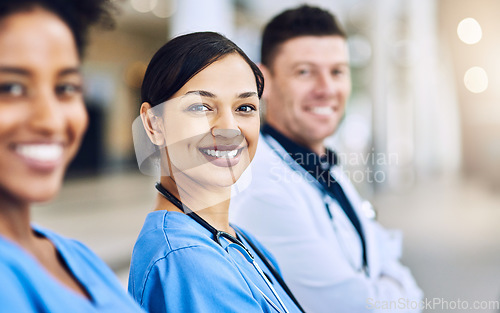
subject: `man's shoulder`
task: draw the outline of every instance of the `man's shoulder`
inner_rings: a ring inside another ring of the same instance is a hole
[[[314,178],[297,163],[291,157],[285,149],[275,140],[269,136],[264,138],[261,134],[255,157],[251,164],[252,182],[252,188],[265,189],[269,188],[269,184],[272,184],[273,189],[282,187],[285,188],[294,188],[303,189],[307,185],[312,188],[316,188]]]
[[[283,156],[288,152],[276,141],[271,137],[265,137],[261,134],[255,156],[251,164],[251,169],[254,174],[252,178],[262,181],[285,175],[292,170],[285,161]]]
[[[293,203],[299,206],[307,202],[316,201],[320,201],[321,196],[316,185],[311,179],[315,179],[305,171],[300,169],[297,163],[295,168],[286,162],[296,162],[285,159],[287,151],[276,142],[270,142],[273,138],[267,138],[263,140],[261,135],[257,152],[249,169],[245,172],[244,177],[240,178],[240,184],[245,187],[234,193],[231,202],[231,207],[246,206],[253,206],[257,205],[263,208],[267,205],[274,205],[277,203]]]

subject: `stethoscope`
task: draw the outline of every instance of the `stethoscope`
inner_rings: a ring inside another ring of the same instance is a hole
[[[158,182],[157,182],[154,187],[169,201],[179,209],[211,233],[215,242],[222,247],[221,239],[223,238],[229,242],[228,247],[234,248],[241,253],[249,263],[251,263],[255,269],[263,279],[265,283],[279,303],[281,309],[261,290],[256,286],[254,285],[270,305],[279,312],[290,313],[273,286],[271,281],[258,264],[249,249],[248,250],[239,239],[226,232],[218,230],[211,225],[210,224],[180,201]],[[301,312],[305,312],[301,307],[274,267],[253,243],[241,232],[235,228],[238,235],[245,239],[267,267],[278,282],[291,299],[297,306]],[[226,252],[229,252],[226,247]]]

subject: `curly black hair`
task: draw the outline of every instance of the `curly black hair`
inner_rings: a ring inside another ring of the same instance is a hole
[[[86,44],[88,31],[90,26],[95,24],[105,28],[111,28],[115,25],[112,17],[112,13],[115,8],[110,0],[0,0],[0,21],[10,15],[25,11],[29,11],[38,8],[44,9],[58,16],[70,29],[74,37],[77,48],[81,57]]]

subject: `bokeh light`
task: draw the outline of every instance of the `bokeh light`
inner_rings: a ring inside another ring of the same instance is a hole
[[[465,18],[458,24],[457,31],[458,36],[464,43],[469,44],[474,44],[480,41],[482,37],[482,30],[480,24],[473,18]]]
[[[160,18],[167,18],[173,15],[175,12],[177,8],[177,1],[175,0],[160,0],[156,5],[152,10],[152,11],[154,15]]]
[[[141,13],[146,13],[151,11],[157,6],[158,0],[131,0],[130,2],[133,9]]]
[[[480,93],[486,90],[488,86],[488,76],[486,72],[483,68],[475,66],[467,70],[464,76],[464,84],[468,90],[474,93]]]

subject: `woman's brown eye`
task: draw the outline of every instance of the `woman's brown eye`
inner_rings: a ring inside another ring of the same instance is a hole
[[[25,89],[23,85],[19,83],[2,83],[4,84],[0,84],[0,95],[5,96],[20,96],[24,94],[25,93]]]
[[[57,86],[56,87],[56,94],[60,96],[67,96],[71,95],[78,94],[82,93],[82,88],[80,85],[74,84],[62,84]]]
[[[253,106],[247,105],[243,105],[245,106],[240,106],[237,110],[237,111],[244,112],[249,112],[256,111],[256,110]]]
[[[192,112],[205,112],[209,110],[209,109],[206,105],[202,104],[191,104],[187,109],[187,111]]]

